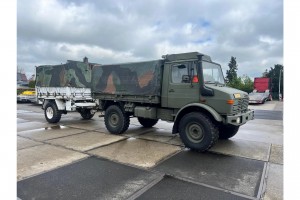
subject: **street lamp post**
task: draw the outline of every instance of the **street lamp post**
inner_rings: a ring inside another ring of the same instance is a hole
[[[279,99],[281,102],[282,96],[280,92],[281,80],[281,73],[282,69],[280,69],[279,80]]]

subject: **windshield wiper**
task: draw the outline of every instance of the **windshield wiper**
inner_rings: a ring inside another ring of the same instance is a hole
[[[213,84],[216,82],[214,81],[206,81],[203,83]]]

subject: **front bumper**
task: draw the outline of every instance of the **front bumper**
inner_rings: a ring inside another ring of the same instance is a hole
[[[260,100],[249,100],[249,103],[253,104],[252,103],[254,104],[257,103],[262,103],[264,101]]]
[[[248,111],[244,113],[240,113],[233,116],[227,116],[226,118],[226,122],[224,123],[228,124],[231,124],[237,126],[239,126],[245,124],[246,122],[254,119],[254,110],[248,110]]]

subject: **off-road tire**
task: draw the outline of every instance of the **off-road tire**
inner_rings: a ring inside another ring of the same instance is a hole
[[[104,119],[106,127],[109,132],[113,134],[119,134],[123,133],[127,130],[129,126],[130,120],[129,116],[118,106],[116,105],[111,105],[106,109]]]
[[[146,128],[149,128],[154,126],[158,121],[158,119],[153,119],[138,117],[138,120],[141,125]]]
[[[81,109],[83,110],[79,111],[80,114],[84,120],[88,120],[92,118],[94,115],[95,114],[91,114],[91,110],[89,109]]]
[[[48,102],[46,106],[45,105],[44,113],[46,120],[50,123],[56,123],[60,121],[61,117],[61,111],[58,110],[57,105],[53,102]]]
[[[179,126],[179,132],[181,139],[185,145],[187,147],[193,150],[202,152],[207,150],[213,146],[216,142],[218,140],[219,134],[218,127],[217,129],[216,125],[211,121],[212,120],[203,114],[198,112],[187,113],[180,121]]]
[[[239,128],[239,126],[227,125],[220,125],[219,128],[219,139],[221,139],[225,140],[230,138],[234,136],[238,132]]]

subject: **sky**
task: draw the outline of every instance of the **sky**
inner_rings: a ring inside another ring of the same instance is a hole
[[[86,55],[90,62],[104,64],[130,62],[160,59],[162,55],[176,53],[191,52],[195,51],[209,55],[213,61],[221,64],[225,76],[231,56],[236,57],[239,76],[247,75],[251,77],[260,77],[265,70],[270,68],[277,64],[283,64],[283,0],[225,0],[179,0],[175,1],[169,0],[100,0],[32,0],[28,1],[17,0],[17,67],[25,72],[28,77],[35,73],[35,66],[47,64],[59,64],[64,63],[68,60],[82,60]]]

